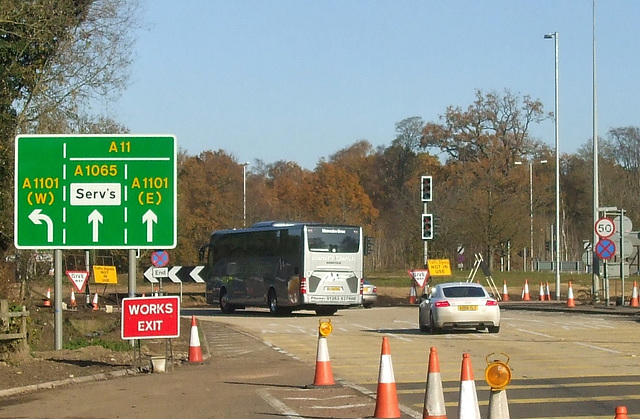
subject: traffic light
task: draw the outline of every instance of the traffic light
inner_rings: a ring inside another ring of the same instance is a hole
[[[545,249],[547,252],[550,251],[551,246],[551,242],[549,241],[545,241]]]
[[[421,179],[421,198],[422,202],[428,202],[432,201],[432,176],[422,176]]]
[[[431,214],[422,214],[422,239],[424,240],[428,240],[433,239],[433,215]]]

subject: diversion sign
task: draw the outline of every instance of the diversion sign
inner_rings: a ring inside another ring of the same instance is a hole
[[[122,301],[121,334],[122,339],[174,338],[180,336],[180,311],[179,298],[176,296],[165,296],[161,297],[124,298]]]

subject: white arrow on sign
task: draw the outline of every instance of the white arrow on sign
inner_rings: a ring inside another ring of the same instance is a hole
[[[193,279],[195,282],[204,283],[204,281],[199,275],[200,271],[205,267],[203,266],[197,266],[191,271],[190,275]]]
[[[183,267],[181,266],[175,266],[171,268],[168,273],[168,276],[171,281],[175,283],[181,283],[182,281],[176,276],[178,271]]]
[[[149,282],[153,283],[157,283],[159,282],[153,275],[153,271],[154,267],[152,266],[151,266],[144,272],[144,276]]]
[[[34,224],[39,225],[44,221],[47,225],[47,242],[53,242],[53,223],[50,217],[42,213],[42,209],[34,209],[28,217]]]
[[[99,242],[99,224],[103,223],[103,215],[97,210],[93,210],[88,217],[88,223],[92,225],[92,242]]]
[[[142,222],[147,224],[147,242],[152,242],[153,240],[153,224],[158,222],[157,221],[157,217],[155,213],[151,210],[149,210],[143,215],[142,220]]]

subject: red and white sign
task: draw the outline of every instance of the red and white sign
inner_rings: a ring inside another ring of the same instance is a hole
[[[87,271],[66,271],[67,275],[75,287],[79,292],[83,292],[82,291],[91,273]]]
[[[596,221],[595,226],[595,231],[598,236],[602,238],[607,238],[613,235],[616,230],[615,226],[614,221],[608,218],[601,218]]]
[[[420,287],[424,287],[425,282],[429,275],[429,271],[426,269],[422,269],[420,270],[410,270],[408,271],[409,275],[413,278]]]
[[[147,297],[125,298],[122,301],[121,335],[122,339],[170,338],[179,337],[180,333],[180,306],[178,296],[163,296],[161,297]]]

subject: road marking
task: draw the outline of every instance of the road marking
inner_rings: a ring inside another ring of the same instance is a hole
[[[531,331],[523,329],[517,328],[515,329],[521,332],[532,334],[538,336],[549,338],[556,338],[553,336],[541,333]]]
[[[256,392],[260,397],[280,413],[289,419],[298,419],[302,416],[296,412],[289,407],[284,403],[277,399],[273,396],[265,389],[258,389]]]
[[[585,343],[581,342],[574,342],[575,344],[593,349],[599,350],[612,353],[621,354],[623,353],[621,352],[616,350],[605,348],[600,347],[598,346]]]

